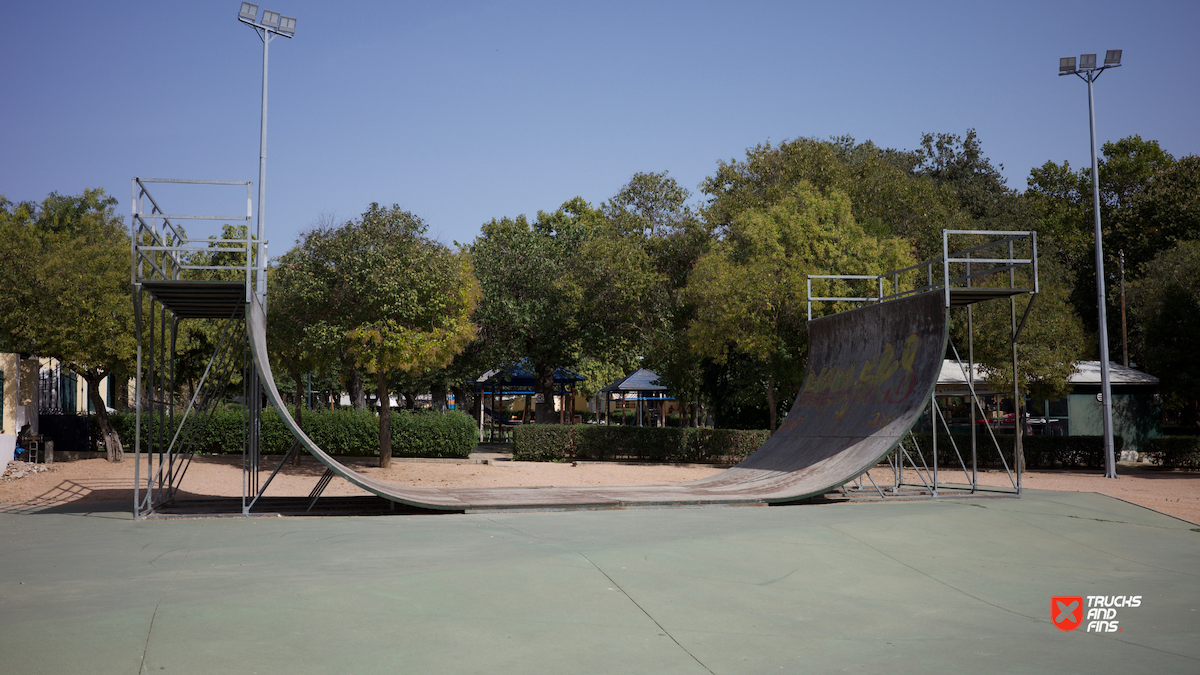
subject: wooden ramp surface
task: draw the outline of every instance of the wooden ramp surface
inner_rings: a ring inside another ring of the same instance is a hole
[[[933,392],[945,353],[947,327],[943,293],[932,292],[813,320],[809,325],[809,353],[806,377],[793,406],[777,432],[753,454],[729,470],[699,481],[657,486],[513,488],[406,488],[374,480],[346,467],[315,444],[293,420],[276,387],[267,354],[265,316],[256,296],[246,309],[254,360],[269,400],[292,433],[309,453],[345,480],[384,499],[426,509],[457,511],[576,509],[708,505],[758,505],[793,501],[823,494],[852,480],[891,451],[917,420]]]

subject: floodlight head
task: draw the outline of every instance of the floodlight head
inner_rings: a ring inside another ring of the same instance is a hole
[[[289,37],[293,36],[295,32],[296,22],[295,17],[281,16],[279,24],[279,32]]]
[[[1081,54],[1079,62],[1079,70],[1086,71],[1094,70],[1096,67],[1096,54]]]
[[[1060,59],[1060,74],[1067,73],[1073,73],[1076,69],[1076,57],[1064,57]]]
[[[239,14],[239,19],[246,20],[252,22],[256,21],[258,10],[258,6],[248,2],[242,2]]]
[[[1106,66],[1119,66],[1121,61],[1122,54],[1122,50],[1107,50],[1104,65]]]
[[[280,13],[268,10],[264,10],[262,17],[261,24],[269,28],[279,28]],[[1094,60],[1094,54],[1093,56],[1093,62]]]

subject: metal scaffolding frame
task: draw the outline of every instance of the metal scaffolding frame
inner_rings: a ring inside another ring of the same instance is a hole
[[[137,339],[137,363],[135,379],[135,459],[134,518],[145,518],[177,497],[207,420],[230,385],[241,376],[245,421],[243,428],[243,506],[246,511],[258,486],[260,407],[252,403],[260,386],[249,353],[244,314],[258,273],[265,269],[266,243],[251,236],[251,182],[148,178],[134,178],[132,182],[131,267]],[[216,215],[167,213],[148,189],[154,184],[198,186],[246,186],[246,215]],[[178,397],[176,350],[181,321],[203,319],[215,321],[219,337],[201,376],[188,396]],[[192,236],[182,223],[195,222],[239,225],[239,236]]]
[[[884,459],[891,479],[882,485],[867,471],[841,487],[842,496],[854,499],[926,499],[962,495],[1008,497],[1020,497],[1022,490],[1022,408],[1018,385],[1018,363],[1016,346],[1039,289],[1036,231],[942,230],[942,255],[909,267],[878,275],[807,275],[808,319],[812,319],[812,302],[880,303],[931,291],[943,291],[947,315],[955,308],[965,308],[967,315],[967,362],[963,361],[953,340],[947,341],[968,385],[971,423],[970,466],[956,444],[934,394],[927,409],[932,423],[931,461],[927,461],[911,430]],[[991,423],[983,417],[990,442],[984,450],[994,452],[1009,479],[1009,487],[984,486],[978,482],[980,453],[974,414],[983,407],[975,388],[973,305],[1006,297],[1010,304],[1010,339],[1013,380],[1014,421],[1014,466],[1009,466]],[[938,465],[938,423],[940,419],[959,465],[950,469],[954,476],[960,468],[966,480],[962,483],[944,480]],[[866,293],[813,295],[813,279],[821,283],[870,284]],[[984,237],[984,242],[951,251],[952,236],[955,240]],[[1016,296],[1029,295],[1030,299],[1018,323]],[[1018,271],[1024,273],[1018,284]]]

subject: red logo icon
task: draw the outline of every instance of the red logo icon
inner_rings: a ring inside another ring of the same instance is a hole
[[[1078,628],[1083,619],[1084,605],[1082,596],[1058,596],[1052,598],[1052,607],[1051,616],[1053,624],[1060,630],[1069,632]]]

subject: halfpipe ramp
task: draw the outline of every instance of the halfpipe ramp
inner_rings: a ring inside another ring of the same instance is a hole
[[[783,503],[825,493],[854,479],[890,452],[917,420],[934,390],[946,347],[947,327],[943,293],[936,291],[812,320],[809,325],[808,371],[794,405],[776,433],[752,455],[725,472],[694,482],[656,486],[556,488],[406,488],[376,481],[346,467],[315,444],[294,421],[275,386],[267,353],[265,315],[255,296],[247,308],[247,323],[255,364],[269,400],[304,449],[339,476],[362,489],[389,500],[422,508],[451,511],[525,510],[572,508],[611,508],[677,505]]]

